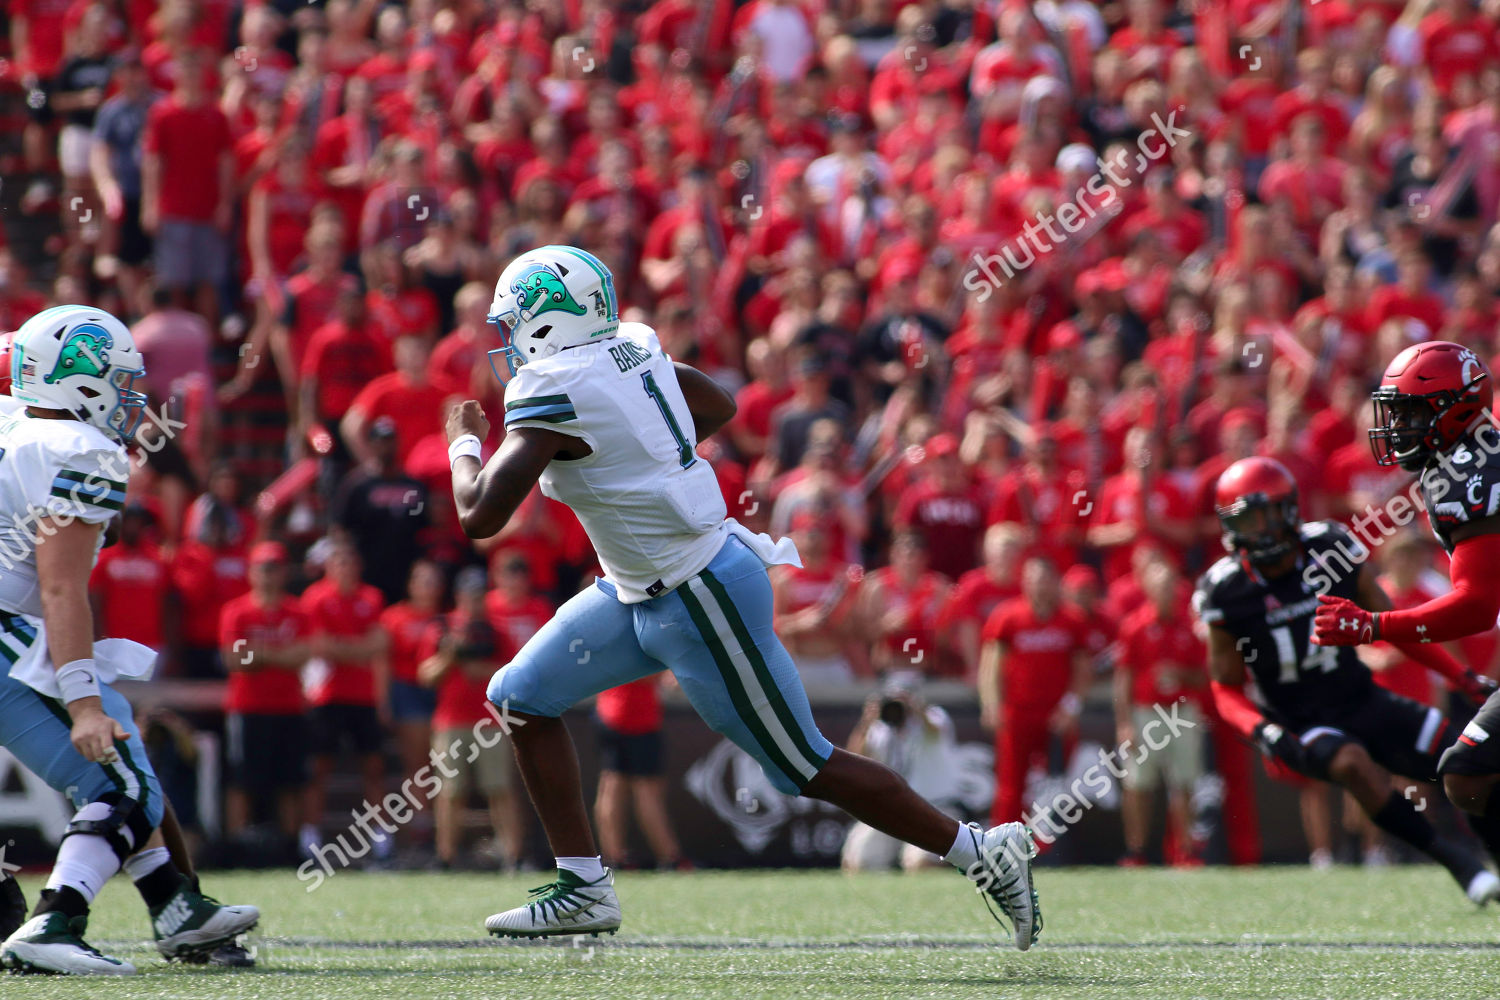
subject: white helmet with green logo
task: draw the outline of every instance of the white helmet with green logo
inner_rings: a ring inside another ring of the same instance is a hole
[[[129,441],[143,415],[146,396],[132,387],[136,378],[144,374],[144,362],[127,327],[109,312],[81,305],[65,305],[47,309],[28,320],[14,336],[11,354],[11,396],[25,405],[65,411],[121,442]]]
[[[503,346],[490,352],[492,368],[496,354],[505,360],[511,375],[526,362],[549,357],[565,349],[616,336],[619,329],[619,307],[612,276],[607,267],[594,255],[572,246],[548,245],[524,253],[509,264],[499,277],[488,319],[499,331]]]

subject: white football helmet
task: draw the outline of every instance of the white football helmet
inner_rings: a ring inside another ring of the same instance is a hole
[[[512,376],[526,362],[551,356],[564,349],[616,336],[619,329],[619,309],[612,274],[596,256],[572,246],[548,245],[524,253],[509,264],[499,277],[488,320],[498,328],[503,347],[489,352],[492,369],[497,355],[504,359]]]
[[[81,305],[65,305],[47,309],[28,320],[14,336],[11,353],[11,396],[29,406],[63,410],[96,427],[119,442],[128,442],[144,414],[145,394],[132,388],[135,379],[145,373],[143,359],[127,327],[111,313]]]

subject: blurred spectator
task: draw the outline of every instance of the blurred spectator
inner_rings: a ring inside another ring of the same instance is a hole
[[[219,315],[217,293],[228,277],[229,232],[233,219],[233,141],[228,121],[204,88],[204,57],[200,50],[189,47],[176,55],[175,85],[171,94],[150,108],[143,140],[143,189],[141,219],[143,229],[155,238],[157,284],[177,295],[179,306],[192,302],[199,313],[213,323]]]
[[[872,758],[897,771],[920,795],[948,810],[957,810],[958,803],[952,800],[956,739],[953,721],[942,707],[927,704],[921,694],[921,675],[914,671],[897,671],[886,680],[880,690],[867,697],[861,717],[847,742],[847,751]],[[905,872],[939,864],[939,858],[877,831],[863,823],[855,823],[846,835],[842,851],[842,866],[845,872],[885,870],[898,864]]]
[[[383,726],[389,720],[388,685],[384,672],[387,638],[378,621],[385,605],[379,590],[360,581],[361,560],[357,551],[347,543],[337,543],[328,548],[324,578],[309,585],[298,602],[307,623],[310,660],[307,668],[310,711],[312,764],[299,847],[308,855],[321,843],[320,827],[325,816],[327,789],[336,755],[346,745],[358,758],[364,801],[377,806],[384,798]],[[374,856],[378,862],[391,857],[392,841],[377,829],[374,838]]]
[[[248,553],[250,591],[225,603],[219,619],[219,652],[230,679],[225,693],[227,786],[225,801],[225,829],[231,838],[241,835],[254,819],[257,800],[271,799],[278,827],[288,839],[295,838],[303,822],[303,796],[308,738],[300,670],[309,657],[308,625],[297,600],[284,591],[287,554],[279,542],[261,542]]]
[[[429,353],[428,342],[417,336],[403,335],[397,338],[393,346],[395,370],[371,381],[357,394],[340,422],[340,431],[350,454],[363,463],[374,458],[367,436],[367,428],[382,416],[394,422],[396,433],[396,467],[401,468],[419,439],[441,429],[444,402],[450,393],[449,387],[429,382],[427,370]]]
[[[514,655],[514,648],[487,620],[484,605],[485,573],[472,566],[460,572],[454,583],[456,607],[440,624],[429,630],[418,672],[419,682],[437,691],[436,708],[432,720],[432,752],[446,762],[443,785],[434,802],[437,857],[444,868],[456,865],[460,846],[462,810],[472,787],[485,798],[502,870],[514,870],[522,854],[523,830],[513,786],[511,756],[501,745],[501,731],[480,736],[481,723],[491,718],[485,691],[491,676]]]
[[[996,795],[992,810],[992,823],[1021,816],[1027,776],[1034,764],[1045,766],[1050,739],[1061,738],[1070,755],[1083,696],[1093,680],[1087,647],[1086,623],[1062,603],[1058,568],[1043,556],[1028,557],[1022,572],[1022,596],[1000,604],[984,626],[978,684],[982,724],[996,733]]]
[[[939,625],[949,645],[958,656],[966,683],[975,683],[980,659],[980,637],[982,628],[999,604],[1020,596],[1020,567],[1025,550],[1024,531],[1016,524],[994,524],[985,531],[982,546],[982,565],[959,576],[939,619]]]
[[[364,581],[377,587],[388,603],[402,598],[412,566],[421,553],[420,536],[431,518],[426,509],[429,496],[426,484],[403,473],[398,461],[398,425],[391,416],[381,416],[369,424],[364,461],[341,480],[330,505],[330,521],[345,533],[351,545],[362,555]]]
[[[793,517],[790,534],[802,559],[802,566],[783,565],[771,569],[774,604],[774,628],[792,658],[804,683],[815,687],[843,685],[869,672],[868,659],[856,612],[863,573],[862,567],[843,561],[831,547],[831,540],[816,516],[806,512]]]
[[[930,438],[924,445],[926,467],[923,478],[909,486],[899,500],[894,517],[895,528],[913,530],[923,535],[935,571],[955,581],[977,565],[984,526],[984,509],[979,486],[973,482],[958,455],[959,440],[951,434],[943,433]]]
[[[222,678],[225,674],[225,665],[219,655],[219,626],[225,605],[245,593],[249,586],[248,569],[244,540],[233,536],[233,511],[210,495],[206,513],[189,523],[193,525],[171,562],[171,580],[180,613],[182,645],[180,671],[183,676],[194,679]]]
[[[1202,844],[1193,838],[1191,801],[1195,785],[1205,770],[1201,704],[1206,694],[1206,648],[1194,634],[1186,587],[1177,572],[1165,562],[1152,565],[1145,578],[1146,603],[1129,616],[1121,627],[1114,681],[1116,736],[1124,766],[1122,811],[1126,852],[1120,863],[1131,868],[1145,864],[1154,793],[1158,785],[1167,793],[1168,842],[1177,848],[1165,854],[1169,864],[1181,865],[1201,864]],[[1171,718],[1182,720],[1180,733],[1175,726],[1159,744],[1151,731],[1164,728],[1157,710],[1171,711]]]
[[[90,581],[98,634],[130,639],[162,653],[166,649],[167,629],[167,599],[171,587],[169,568],[149,534],[156,520],[146,508],[132,504],[124,509],[119,521],[120,529],[118,541],[99,553]]]
[[[654,675],[600,693],[596,699],[594,718],[600,753],[600,776],[594,811],[603,856],[629,865],[628,820],[632,812],[654,856],[655,867],[661,871],[691,867],[683,857],[666,808],[662,739],[663,717],[658,691],[665,675]]]
[[[945,577],[929,569],[929,554],[923,536],[910,530],[897,533],[891,542],[890,565],[870,574],[861,589],[861,614],[865,632],[872,642],[871,661],[875,670],[881,673],[921,666],[922,672],[930,675],[959,673],[941,660],[937,642],[937,619],[951,589],[951,584]]]
[[[404,599],[391,603],[380,616],[380,626],[389,638],[385,653],[391,724],[396,739],[402,775],[410,777],[427,764],[432,743],[431,726],[437,699],[430,687],[421,685],[417,670],[423,656],[423,647],[433,626],[440,622],[443,612],[445,583],[441,571],[431,561],[419,560],[411,565]]]
[[[551,619],[556,609],[552,603],[535,591],[530,565],[526,556],[517,551],[498,550],[492,562],[494,587],[485,596],[485,609],[488,621],[504,637],[510,648],[519,650]]]

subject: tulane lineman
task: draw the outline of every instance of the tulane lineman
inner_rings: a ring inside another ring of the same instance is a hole
[[[11,404],[0,410],[0,543],[6,567],[0,577],[0,726],[0,742],[28,767],[79,805],[58,850],[57,861],[31,917],[0,946],[0,964],[22,971],[81,974],[132,974],[131,964],[96,951],[83,940],[90,903],[110,877],[124,867],[149,907],[158,951],[169,959],[201,956],[254,926],[260,915],[254,906],[225,906],[200,894],[171,861],[159,828],[165,807],[161,787],[147,759],[128,702],[109,685],[116,676],[139,674],[150,652],[115,639],[94,644],[87,585],[105,525],[122,506],[130,467],[124,450],[143,414],[145,397],[131,385],[143,373],[142,358],[125,326],[105,311],[69,304],[34,315],[15,335],[9,365]]]

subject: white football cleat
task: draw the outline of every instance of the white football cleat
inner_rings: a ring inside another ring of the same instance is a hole
[[[490,916],[485,922],[486,929],[494,936],[529,938],[590,933],[597,937],[600,932],[614,934],[621,924],[621,909],[612,884],[612,870],[606,867],[601,878],[588,883],[572,872],[560,869],[555,882],[531,890],[531,901],[519,907]]]
[[[19,972],[72,975],[133,975],[137,970],[130,963],[102,954],[84,941],[82,936],[86,928],[86,917],[70,918],[62,912],[52,911],[34,917],[23,925],[0,946],[0,966]]]
[[[1500,878],[1487,869],[1482,869],[1471,878],[1465,889],[1467,897],[1477,905],[1482,907],[1488,903],[1500,898]]]
[[[1008,920],[1017,949],[1026,952],[1038,938],[1043,925],[1038,896],[1033,885],[1031,862],[1037,851],[1029,830],[1020,822],[1009,822],[991,828],[980,835],[976,826],[971,826],[979,848],[979,859],[966,873],[985,897],[992,914],[1003,926]],[[996,913],[990,901],[998,905],[1000,913]]]

